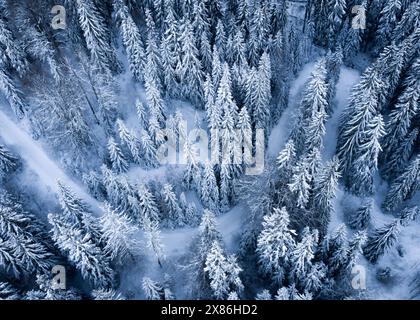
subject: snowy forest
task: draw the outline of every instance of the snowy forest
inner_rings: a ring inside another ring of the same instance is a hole
[[[420,1],[411,0],[0,0],[0,299],[13,300],[197,300],[331,300],[420,299]]]

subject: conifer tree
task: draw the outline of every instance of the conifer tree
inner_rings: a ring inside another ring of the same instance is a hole
[[[315,255],[316,244],[318,240],[318,236],[317,232],[311,232],[307,226],[303,231],[302,236],[302,241],[298,242],[292,251],[291,250],[290,263],[291,267],[290,278],[300,282],[300,283],[304,283],[306,277],[312,267],[312,261]]]
[[[137,163],[141,163],[141,157],[140,142],[135,135],[133,131],[129,131],[122,120],[118,118],[117,123],[117,124],[119,136],[121,140],[128,148],[131,154],[132,159]]]
[[[2,46],[2,50],[3,56],[1,60],[4,61],[14,69],[17,71],[20,76],[23,76],[27,72],[29,65],[28,57],[25,51],[25,47],[20,40],[15,38],[12,32],[9,27],[10,22],[6,21],[3,13],[0,19],[0,43]]]
[[[348,261],[348,245],[346,229],[344,224],[342,224],[331,234],[326,238],[324,240],[323,247],[327,265],[329,270],[329,274],[334,275],[341,272],[347,267]]]
[[[125,298],[118,292],[112,289],[95,289],[97,290],[92,290],[91,295],[94,300],[125,300]]]
[[[159,223],[156,221],[152,221],[147,217],[144,218],[143,227],[145,232],[146,240],[147,247],[153,251],[156,257],[158,263],[161,268],[163,267],[162,263],[166,258],[164,251],[164,247],[161,239],[159,227]]]
[[[108,150],[113,170],[117,173],[122,173],[127,171],[128,169],[128,164],[120,148],[115,140],[111,137],[108,142]]]
[[[142,184],[139,187],[137,195],[138,195],[139,201],[140,206],[143,218],[143,219],[147,219],[153,222],[159,222],[159,211],[156,203],[155,198],[151,192],[149,190],[146,185]]]
[[[23,98],[22,93],[16,86],[11,77],[9,73],[4,69],[0,67],[0,89],[5,96],[7,98],[12,109],[15,114],[19,119],[23,118],[28,108]]]
[[[382,116],[378,114],[381,97],[380,89],[382,85],[381,80],[375,68],[369,67],[353,90],[350,103],[342,118],[342,123],[339,129],[339,135],[337,149],[337,154],[343,169],[343,174],[347,186],[351,188],[356,194],[365,195],[371,194],[373,190],[373,174],[377,167],[378,156],[381,149],[380,140],[384,133],[384,128]]]
[[[106,203],[103,208],[104,214],[101,219],[101,229],[103,242],[105,243],[104,250],[108,256],[118,264],[122,265],[132,255],[132,251],[136,248],[137,242],[134,237],[134,235],[137,229],[129,218],[123,213],[112,209],[109,204]]]
[[[340,178],[338,158],[334,157],[331,161],[327,163],[323,169],[316,175],[314,184],[313,195],[311,202],[314,210],[317,223],[321,235],[326,235],[331,215],[333,212],[333,202],[338,185],[338,179]]]
[[[241,291],[243,287],[242,283],[239,277],[239,273],[243,270],[237,265],[236,259],[233,257],[226,258],[218,241],[214,241],[206,258],[204,271],[207,272],[210,280],[210,286],[216,299],[225,299],[231,290],[237,290]]]
[[[168,226],[172,228],[175,227],[182,227],[184,224],[184,216],[182,211],[178,203],[178,200],[175,193],[174,194],[173,188],[170,184],[166,184],[163,186],[162,195],[163,205],[167,213],[167,220],[166,222]]]
[[[4,173],[2,174],[8,173],[16,169],[17,168],[19,159],[14,156],[11,152],[2,145],[0,145],[0,173]]]
[[[354,229],[358,230],[362,230],[366,229],[369,225],[371,220],[371,214],[373,207],[373,201],[371,200],[365,203],[355,212],[353,214],[350,218],[349,225]]]
[[[127,52],[127,56],[129,63],[130,70],[134,78],[138,81],[144,80],[143,74],[146,64],[146,60],[144,46],[143,41],[141,37],[140,31],[129,12],[127,7],[122,6],[118,13],[120,17],[121,21],[121,31],[123,43]]]
[[[332,0],[327,2],[329,6],[328,19],[329,21],[328,38],[329,49],[334,49],[335,39],[341,28],[344,21],[343,22],[344,15],[345,17],[347,7],[346,0]]]
[[[199,165],[198,152],[196,146],[191,144],[187,139],[183,147],[183,151],[185,155],[186,159],[186,167],[184,173],[183,180],[183,184],[186,189],[190,190],[194,188],[201,191],[201,178],[200,180],[201,169]]]
[[[205,207],[214,212],[219,212],[219,191],[213,167],[213,165],[207,160],[204,166],[202,179],[201,184],[201,199]]]
[[[396,208],[404,201],[413,196],[413,195],[420,187],[420,155],[417,155],[406,168],[402,174],[393,181],[384,201],[383,206],[384,210],[390,211]]]
[[[400,219],[396,219],[391,223],[375,230],[369,237],[366,244],[363,248],[364,255],[370,262],[374,263],[387,251],[396,243],[398,236],[401,231],[401,223]]]
[[[162,300],[163,288],[156,282],[147,277],[144,277],[142,283],[142,287],[145,294],[147,300]]]
[[[202,72],[202,67],[199,58],[199,52],[196,46],[196,40],[194,36],[193,28],[189,20],[187,19],[184,21],[183,32],[180,36],[182,58],[177,67],[177,72],[179,76],[182,87],[182,95],[190,99],[193,103],[201,105],[203,102],[203,89],[202,85],[204,76]]]
[[[94,1],[90,0],[77,0],[76,5],[79,23],[83,33],[93,63],[103,70],[110,70],[115,72],[119,72],[121,67],[117,59],[115,52],[111,45],[109,37],[110,32],[109,31],[105,19],[99,10]]]
[[[258,300],[273,300],[271,294],[269,290],[265,289],[263,290],[256,295],[255,299]]]
[[[85,234],[90,236],[94,242],[99,243],[101,235],[99,224],[97,220],[94,216],[88,205],[80,198],[68,187],[60,181],[57,181],[58,189],[58,197],[60,205],[63,211],[63,220],[81,230],[82,234]]]
[[[89,235],[83,235],[79,229],[77,229],[64,221],[58,215],[49,214],[48,217],[49,222],[52,226],[52,237],[56,244],[62,252],[67,253],[69,259],[81,273],[84,279],[91,281],[94,286],[103,287],[107,287],[112,285],[114,276],[114,273],[110,266],[109,260],[98,246],[93,243]]]
[[[296,164],[296,165],[293,169],[293,176],[291,177],[291,181],[288,185],[291,192],[293,192],[297,197],[296,199],[298,207],[305,208],[308,202],[311,188],[311,182],[310,184],[312,178],[310,174],[310,164],[307,159],[304,158]]]
[[[7,282],[0,282],[0,300],[19,300],[20,296],[20,295],[17,289],[15,289],[12,285]]]
[[[353,239],[349,242],[348,259],[348,269],[352,269],[356,264],[358,259],[363,253],[363,248],[366,243],[367,239],[367,233],[364,229],[364,231],[359,231],[354,235]]]
[[[262,271],[272,277],[276,282],[281,283],[286,273],[285,266],[288,263],[291,251],[294,249],[295,245],[294,235],[295,237],[297,233],[289,228],[289,216],[285,208],[279,209],[275,207],[272,213],[264,217],[263,225],[263,229],[258,238],[257,247],[256,251],[259,256],[259,261]]]
[[[143,130],[142,136],[141,139],[141,144],[143,152],[143,157],[146,167],[156,167],[157,165],[157,152],[156,147],[146,130]]]

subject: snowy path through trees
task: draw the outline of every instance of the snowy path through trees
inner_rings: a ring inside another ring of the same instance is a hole
[[[0,110],[0,135],[6,144],[12,147],[35,173],[39,176],[40,182],[50,189],[54,192],[58,192],[57,179],[61,180],[64,184],[68,186],[80,197],[89,204],[94,212],[100,212],[100,204],[86,192],[75,182],[69,177],[65,173],[45,152],[39,142],[32,139],[29,134],[22,129],[3,112]],[[161,234],[163,243],[165,247],[165,253],[169,255],[184,251],[189,244],[193,235],[195,234],[196,228],[183,228],[183,229],[163,231]],[[235,207],[229,212],[217,219],[222,234],[228,246],[231,246],[233,237],[239,232],[242,221],[239,216],[242,212],[239,207]]]
[[[14,149],[26,163],[30,169],[38,175],[41,182],[52,191],[57,192],[58,188],[57,183],[58,179],[70,187],[91,206],[96,213],[99,210],[97,201],[90,196],[76,183],[69,177],[64,172],[45,152],[39,142],[35,141],[29,134],[22,129],[5,114],[4,112],[0,111],[0,135],[6,144],[13,147]]]

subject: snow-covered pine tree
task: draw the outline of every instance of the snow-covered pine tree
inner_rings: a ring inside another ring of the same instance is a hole
[[[70,224],[66,222],[60,217],[53,214],[48,214],[48,220],[52,227],[51,231],[53,240],[63,253],[67,253],[69,259],[81,273],[84,279],[89,280],[96,287],[111,287],[114,280],[114,272],[110,266],[110,262],[103,252],[92,240],[89,235],[83,235],[80,229],[77,229]]]
[[[0,268],[6,277],[20,278],[23,279],[31,275],[34,271],[41,272],[46,272],[52,267],[54,260],[48,241],[42,229],[43,226],[36,220],[34,216],[26,212],[19,203],[17,203],[15,198],[6,194],[1,196],[0,200]]]
[[[213,116],[218,115],[220,116],[220,122],[217,128],[220,130],[216,136],[211,137],[213,144],[219,135],[221,142],[220,140],[221,149],[220,151],[221,163],[226,164],[234,164],[234,146],[236,134],[235,130],[235,123],[238,116],[238,109],[232,95],[231,90],[232,85],[229,67],[226,62],[223,66],[223,75],[220,82],[214,107]],[[217,163],[218,163],[218,159],[211,159]],[[211,128],[214,128],[213,123]]]
[[[203,71],[207,73],[211,73],[212,69],[212,51],[210,41],[208,36],[207,36],[205,32],[201,33],[199,48],[199,52],[200,56],[199,56],[203,70]]]
[[[330,160],[315,177],[313,193],[311,201],[311,206],[314,211],[314,216],[317,228],[320,232],[321,236],[326,235],[331,215],[333,212],[333,202],[338,186],[338,181],[340,177],[339,166],[339,162],[337,156]]]
[[[367,229],[369,225],[371,220],[371,215],[373,208],[373,200],[371,199],[367,201],[360,207],[360,208],[353,213],[349,219],[349,226],[354,229],[358,230],[362,230]]]
[[[150,114],[154,114],[160,123],[164,123],[165,119],[165,109],[164,102],[161,95],[160,89],[159,89],[157,80],[153,78],[153,73],[145,73],[145,79],[146,99],[149,109]]]
[[[212,83],[214,88],[218,88],[219,87],[219,83],[221,79],[223,73],[222,62],[219,53],[219,51],[216,45],[213,45],[212,60],[212,70],[211,74],[212,78]]]
[[[272,297],[272,296],[269,290],[265,289],[263,290],[256,295],[255,300],[273,300]]]
[[[142,286],[145,296],[147,300],[162,300],[163,298],[163,289],[160,284],[159,284],[148,277],[144,277],[142,282]]]
[[[217,47],[218,48],[221,60],[226,60],[227,38],[225,30],[225,27],[223,22],[222,19],[218,19],[217,22],[215,32],[215,38],[214,43]]]
[[[354,193],[362,195],[367,195],[373,191],[373,175],[377,167],[377,160],[381,147],[379,141],[384,133],[384,129],[382,117],[379,113],[380,94],[383,83],[378,73],[377,68],[369,67],[362,76],[361,81],[354,87],[349,105],[342,116],[337,147],[337,152],[343,171],[343,175],[347,187],[351,188]]]
[[[393,181],[382,206],[386,211],[391,211],[398,207],[404,201],[412,197],[416,191],[420,189],[420,153],[412,160],[400,176],[399,176]]]
[[[105,243],[104,250],[108,256],[118,264],[123,265],[129,257],[133,257],[133,252],[136,248],[138,244],[134,236],[137,230],[130,218],[127,217],[125,213],[114,210],[109,204],[105,203],[103,209],[104,213],[101,218],[101,222],[102,242]]]
[[[248,41],[248,47],[247,49],[250,65],[255,67],[258,65],[258,61],[266,45],[268,38],[270,26],[270,22],[265,7],[262,3],[255,3],[254,11],[250,14],[249,29],[250,35]]]
[[[17,289],[13,287],[10,283],[6,282],[0,282],[0,300],[19,300],[20,296],[20,295]]]
[[[91,295],[94,300],[125,300],[125,298],[118,292],[112,289],[94,289],[96,290],[92,290]]]
[[[196,226],[199,225],[200,219],[201,218],[200,214],[201,214],[198,210],[195,204],[196,203],[189,203],[187,207],[184,215],[185,217],[185,224],[192,226]]]
[[[292,132],[291,136],[295,143],[295,146],[299,156],[316,148],[320,148],[322,145],[322,139],[325,132],[326,112],[328,108],[328,102],[327,98],[328,92],[326,59],[320,59],[317,63],[309,81],[300,104],[296,121],[295,126]]]
[[[107,145],[110,161],[111,159],[112,169],[117,173],[123,173],[127,171],[128,169],[128,164],[124,155],[122,151],[117,143],[113,137],[110,137],[108,141],[108,145]]]
[[[347,7],[347,0],[328,0],[329,11],[327,12],[328,16],[328,45],[330,49],[335,49],[336,41],[335,43],[336,38],[339,33],[344,21],[344,17],[346,13]]]
[[[204,272],[206,272],[210,281],[210,286],[216,299],[224,299],[233,290],[242,290],[243,286],[241,281],[238,275],[242,269],[238,267],[235,257],[226,258],[222,249],[218,241],[217,240],[213,242],[209,252],[206,257]]]
[[[7,98],[12,109],[15,114],[19,119],[23,118],[26,113],[28,108],[23,98],[22,92],[19,90],[13,81],[8,71],[4,68],[0,68],[0,89],[5,96]]]
[[[385,176],[394,179],[401,174],[408,164],[411,157],[413,153],[417,139],[419,135],[419,128],[415,128],[410,131],[407,134],[400,142],[398,146],[396,146],[395,151],[389,156],[389,160],[386,161],[385,166],[384,172]]]
[[[406,5],[406,9],[400,20],[393,31],[391,36],[391,40],[397,43],[408,37],[410,33],[414,33],[418,24],[419,20],[420,4],[413,0],[410,4]],[[401,4],[405,4],[404,0]]]
[[[176,68],[182,87],[182,96],[183,96],[191,100],[195,105],[203,105],[203,86],[204,76],[199,58],[199,52],[196,46],[196,40],[191,23],[188,19],[184,19],[183,31],[180,37],[182,57]]]
[[[334,105],[336,94],[336,87],[340,77],[341,72],[341,68],[343,61],[343,52],[341,46],[338,46],[335,51],[328,53],[326,57],[326,64],[327,72],[326,81],[328,86],[327,99],[328,104],[327,107],[327,115],[331,115],[334,110]]]
[[[144,129],[147,128],[146,111],[144,104],[139,100],[141,99],[137,99],[136,102],[136,113],[140,124]]]
[[[127,58],[129,62],[129,67],[132,74],[135,80],[141,81],[145,78],[143,74],[146,64],[146,59],[144,46],[143,41],[141,37],[140,31],[133,19],[126,6],[122,6],[117,13],[117,14],[121,20],[121,28],[122,40],[127,54]]]
[[[385,166],[385,175],[389,178],[394,178],[396,173],[401,172],[402,165],[406,163],[411,154],[412,149],[411,144],[416,138],[416,128],[410,131],[415,116],[418,111],[418,101],[420,93],[420,59],[415,60],[408,73],[406,78],[403,82],[403,88],[394,107],[391,111],[385,127],[386,135],[384,139],[383,147],[384,153],[381,159]]]
[[[19,161],[19,159],[12,154],[5,146],[1,145],[0,146],[0,174],[3,173],[3,174],[8,173],[14,170],[18,167]]]
[[[226,300],[231,301],[239,300],[239,297],[237,293],[235,292],[230,292],[227,297]]]
[[[205,207],[214,212],[219,213],[219,191],[214,171],[214,168],[210,161],[206,161],[203,170],[201,184],[201,199]]]
[[[318,238],[318,233],[314,231],[312,233],[307,226],[302,233],[302,237],[301,241],[297,243],[291,252],[290,259],[290,264],[291,268],[289,276],[291,281],[301,283],[303,285],[308,274],[312,267],[312,260],[314,259]]]
[[[25,292],[25,299],[30,300],[80,300],[81,298],[77,291],[71,288],[63,289],[54,288],[54,281],[50,275],[48,273],[44,274],[37,274],[35,281],[38,288]]]
[[[25,7],[16,7],[16,14],[15,18],[18,29],[22,36],[21,40],[14,45],[17,47],[25,43],[25,49],[31,57],[40,62],[48,65],[50,73],[56,82],[58,82],[62,76],[62,70],[60,69],[60,65],[57,58],[57,53],[55,49],[55,43],[50,39],[50,35],[43,22],[36,13],[32,12]],[[15,60],[21,59],[21,54],[24,54],[24,51],[19,51],[22,53],[16,55]],[[17,72],[21,75],[23,70]],[[24,68],[25,72],[28,69]],[[21,60],[25,65],[25,62]]]
[[[184,171],[183,180],[183,184],[186,189],[190,190],[194,188],[201,191],[201,169],[199,163],[199,157],[197,148],[195,144],[191,144],[188,138],[184,143],[183,150],[186,160],[186,167]]]
[[[143,221],[143,228],[145,232],[146,242],[147,247],[152,250],[156,257],[158,263],[161,268],[164,266],[162,264],[166,258],[164,251],[164,246],[163,246],[160,234],[159,225],[158,221],[151,220],[146,216]]]
[[[182,227],[184,224],[184,214],[181,209],[178,203],[178,200],[171,184],[166,184],[163,186],[162,195],[163,205],[167,214],[165,224],[171,228],[178,227]]]
[[[179,31],[179,27],[177,19],[175,18],[175,14],[174,10],[172,6],[168,6],[164,22],[164,29],[161,44],[161,53],[163,73],[163,78],[167,94],[171,97],[175,97],[178,93],[179,87],[176,69],[180,59],[181,47],[180,49]]]
[[[14,69],[16,70],[19,76],[23,76],[27,71],[29,67],[29,63],[27,55],[24,44],[20,40],[15,37],[9,27],[11,21],[7,21],[2,13],[2,17],[0,19],[0,43],[2,46],[2,54],[3,56],[1,60],[4,61]]]
[[[285,287],[281,287],[277,292],[274,298],[276,300],[289,300],[290,298],[289,292],[287,288]]]
[[[310,171],[310,164],[307,158],[304,158],[298,162],[293,168],[293,174],[291,178],[291,182],[288,184],[290,191],[296,195],[296,200],[297,206],[301,208],[305,208],[309,200],[311,187],[311,183],[312,177]]]
[[[148,121],[148,125],[147,130],[151,138],[156,146],[160,146],[165,140],[165,135],[162,128],[161,127],[157,116],[155,112],[151,113]]]
[[[141,210],[143,219],[148,219],[152,221],[153,222],[159,222],[160,218],[159,217],[159,210],[155,200],[155,198],[145,184],[141,184],[138,188],[138,192],[137,193]]]
[[[345,21],[337,42],[342,44],[343,48],[344,56],[346,61],[351,61],[352,57],[353,59],[361,49],[366,30],[366,28],[354,27],[353,22],[359,20],[353,20],[352,17],[348,17]],[[368,11],[367,6],[368,5],[366,0],[363,0],[359,5],[358,12],[364,12]],[[348,9],[352,7],[349,2]]]
[[[281,208],[283,209],[274,208],[273,212],[265,216],[262,225],[263,225],[263,229],[258,238],[256,251],[259,257],[260,266],[263,273],[270,275],[275,283],[282,283],[286,273],[285,267],[288,263],[291,251],[295,248],[295,243],[294,236],[296,236],[296,231],[289,229],[290,219],[285,207]]]
[[[328,235],[323,242],[323,253],[326,263],[328,267],[328,271],[331,276],[336,276],[345,270],[348,264],[348,252],[349,252],[346,228],[344,224],[342,224],[335,229],[332,234]]]
[[[296,151],[294,141],[290,138],[286,143],[284,147],[280,152],[276,160],[278,170],[283,173],[283,172],[287,172],[291,170],[292,166],[295,164],[296,156]]]
[[[125,146],[129,149],[131,156],[135,163],[140,163],[141,161],[141,157],[140,142],[135,135],[134,131],[129,131],[124,122],[120,119],[118,119],[116,123],[117,123],[118,132],[121,142],[125,144]]]
[[[143,130],[141,138],[141,143],[143,154],[143,159],[146,167],[151,168],[156,167],[158,163],[156,146],[148,133],[146,130]]]
[[[327,266],[321,261],[322,262],[317,262],[312,265],[310,270],[307,275],[303,284],[303,289],[304,287],[305,292],[314,293],[319,292],[323,287],[323,282],[327,276]]]
[[[66,222],[80,230],[83,235],[87,235],[97,244],[99,244],[101,236],[100,227],[98,220],[94,216],[88,205],[80,198],[67,186],[59,180],[57,181],[58,191],[58,197],[60,205],[63,211],[63,215],[62,219]]]
[[[248,79],[247,88],[245,99],[245,104],[251,116],[252,122],[256,129],[265,129],[265,134],[268,135],[267,129],[270,124],[270,113],[271,91],[271,65],[270,58],[267,52],[264,52],[261,57],[257,69],[255,69],[254,74],[250,74]]]
[[[83,182],[87,187],[91,195],[98,200],[104,200],[106,197],[106,189],[102,180],[102,178],[99,173],[98,173],[94,171],[90,171],[87,173],[83,174],[82,180]]]
[[[358,231],[349,242],[348,259],[348,269],[351,270],[357,263],[358,258],[363,254],[363,248],[366,243],[367,239],[367,232],[368,231],[364,230],[362,231]]]
[[[395,219],[394,222],[377,229],[369,236],[366,244],[363,248],[364,255],[371,263],[376,263],[379,258],[387,251],[397,242],[398,236],[401,231],[401,219]]]
[[[398,22],[398,19],[401,12],[402,7],[401,0],[387,0],[380,14],[379,22],[377,27],[376,40],[376,46],[379,50],[389,44],[391,40],[391,35]]]
[[[122,69],[117,59],[115,52],[111,44],[111,41],[109,37],[110,33],[105,19],[93,0],[76,0],[76,4],[79,23],[81,28],[93,63],[103,70],[110,70],[114,72],[118,72]]]

